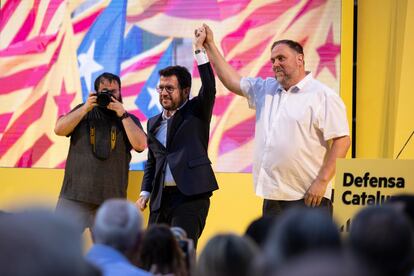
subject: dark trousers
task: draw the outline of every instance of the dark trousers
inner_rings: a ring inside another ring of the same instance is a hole
[[[99,205],[64,198],[60,197],[58,200],[55,212],[60,215],[64,216],[73,221],[77,224],[80,229],[81,234],[86,228],[92,228],[94,222],[94,218]]]
[[[295,208],[303,207],[307,207],[305,204],[304,199],[296,200],[292,201],[272,200],[264,199],[263,204],[263,216],[268,216],[266,215],[274,216],[278,216],[282,214],[286,209],[297,207]],[[320,205],[318,207],[314,207],[322,210],[326,210],[332,217],[332,201],[326,198],[323,198]],[[311,208],[313,207],[309,207],[307,208]]]
[[[180,227],[186,231],[187,237],[192,239],[194,242],[194,248],[196,248],[198,240],[204,228],[210,204],[210,198],[211,193],[194,196],[186,196],[179,191],[177,187],[165,187],[162,194],[161,207],[156,212],[151,211],[149,219],[149,224],[157,224],[164,223],[170,225],[168,226]]]

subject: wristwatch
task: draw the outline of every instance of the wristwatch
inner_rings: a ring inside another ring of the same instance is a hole
[[[122,120],[126,118],[130,117],[128,112],[125,111],[121,117],[119,118]]]
[[[197,49],[193,52],[196,54],[198,54],[202,52],[205,53],[205,50],[203,49]]]

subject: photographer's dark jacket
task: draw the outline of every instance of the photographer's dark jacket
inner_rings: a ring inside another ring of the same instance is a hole
[[[125,198],[127,189],[129,165],[131,158],[131,152],[132,147],[127,137],[121,121],[113,111],[95,107],[81,121],[70,135],[70,146],[67,159],[64,178],[60,196],[69,199],[98,205],[109,198]],[[95,148],[91,143],[91,126],[94,130],[95,134]],[[142,128],[141,124],[136,117],[131,114],[129,115],[137,125]],[[72,111],[83,105],[81,104],[74,108]]]
[[[155,211],[160,208],[166,162],[168,162],[172,174],[178,189],[186,196],[192,196],[202,194],[210,193],[218,188],[217,182],[208,157],[207,152],[209,137],[210,124],[215,97],[216,92],[214,75],[210,63],[206,63],[198,66],[201,78],[202,86],[198,95],[190,100],[182,107],[168,120],[167,127],[167,144],[165,148],[157,139],[156,132],[162,120],[162,114],[157,115],[149,119],[147,125],[148,160],[145,169],[142,186],[141,190],[150,192],[150,210]]]

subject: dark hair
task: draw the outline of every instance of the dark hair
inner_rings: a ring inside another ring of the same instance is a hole
[[[394,207],[404,213],[410,221],[413,226],[414,226],[414,195],[412,194],[398,194],[391,196],[385,203],[386,205]]]
[[[142,239],[138,255],[138,266],[141,268],[154,274],[173,274],[176,276],[184,276],[188,275],[185,264],[185,258],[183,253],[180,248],[176,239],[168,226],[166,225],[155,224],[150,226],[149,227],[144,234]]]
[[[119,87],[120,90],[121,88],[121,81],[119,77],[119,76],[116,75],[111,73],[105,72],[103,73],[95,79],[94,86],[95,91],[98,92],[99,86],[100,83],[104,80],[109,80],[107,81],[112,82],[114,81],[118,83]]]
[[[276,217],[272,216],[268,215],[270,216],[262,216],[252,221],[246,230],[245,235],[246,236],[250,237],[259,247],[263,247],[270,231],[270,230],[273,226],[273,225],[276,221]]]
[[[273,48],[280,44],[284,44],[286,45],[293,50],[298,53],[304,55],[303,48],[301,44],[295,41],[291,40],[283,39],[285,40],[279,40],[274,42],[271,47],[271,50],[273,50]]]
[[[368,268],[356,260],[352,259],[342,252],[327,250],[321,250],[323,251],[309,252],[296,257],[284,263],[279,267],[276,268],[273,273],[268,274],[265,276],[333,276],[331,275],[340,276],[379,276],[375,274]]]
[[[160,76],[167,77],[175,75],[177,78],[179,85],[181,89],[190,88],[191,88],[191,84],[192,80],[191,79],[191,75],[186,67],[185,67],[177,65],[175,66],[170,66],[160,70],[159,73]]]
[[[277,220],[274,226],[270,231],[268,240],[266,241],[264,257],[262,268],[264,275],[271,275],[270,271],[279,266],[283,263],[307,252],[319,250],[340,250],[341,242],[339,231],[330,214],[325,210],[304,207],[298,208],[294,207],[285,211]]]
[[[104,80],[108,80],[111,84],[114,80],[119,86],[119,100],[122,104],[123,100],[122,101],[121,87],[121,81],[119,77],[119,76],[116,75],[108,72],[105,72],[103,73],[95,79],[94,86],[95,91],[98,92],[99,86],[99,84]]]
[[[259,250],[255,243],[247,237],[241,237],[234,234],[219,234],[209,240],[201,253],[197,264],[195,276],[207,276],[211,275],[220,276],[228,276],[235,275],[244,276],[251,275],[251,267],[255,257],[259,252]]]
[[[414,243],[412,229],[411,225],[406,217],[400,212],[388,206],[376,206],[366,208],[360,211],[355,217],[352,222],[348,240],[351,251],[355,254],[357,258],[363,260],[373,267],[377,267],[379,271],[379,275],[409,275],[410,273],[413,261],[413,249]]]

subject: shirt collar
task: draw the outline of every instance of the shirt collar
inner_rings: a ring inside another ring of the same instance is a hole
[[[300,81],[295,85],[290,88],[289,89],[287,92],[294,93],[296,93],[300,91],[306,84],[309,80],[313,79],[312,73],[310,71],[306,71],[306,76]],[[278,89],[278,92],[284,91],[284,89],[281,85]]]
[[[295,85],[295,87],[299,88],[298,89],[298,91],[302,89],[306,84],[306,83],[310,81],[309,80],[313,79],[312,73],[310,71],[306,71],[306,75],[300,82]]]
[[[188,98],[180,107],[173,111],[172,110],[172,114],[173,115],[167,116],[167,110],[163,109],[162,115],[162,119],[165,120],[167,120],[173,117],[175,113],[183,107],[188,101]]]

